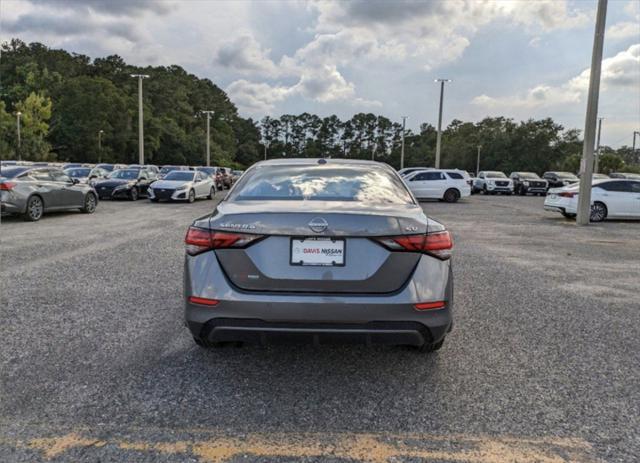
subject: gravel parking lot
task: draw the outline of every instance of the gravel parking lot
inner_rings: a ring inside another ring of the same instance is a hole
[[[457,204],[424,202],[425,211],[448,226],[455,238],[455,327],[441,351],[429,356],[404,348],[253,346],[206,351],[196,347],[182,322],[182,240],[190,220],[211,210],[218,199],[187,204],[101,202],[95,214],[66,213],[46,215],[39,223],[26,223],[17,218],[3,218],[0,227],[1,252],[0,461],[200,461],[310,461],[633,462],[640,454],[640,222],[608,222],[584,228],[542,209],[543,197],[474,196]]]

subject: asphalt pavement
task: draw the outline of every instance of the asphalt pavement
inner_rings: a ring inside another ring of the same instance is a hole
[[[474,196],[455,204],[423,202],[426,213],[446,224],[454,235],[455,326],[441,351],[427,356],[407,348],[350,346],[255,346],[205,351],[195,345],[182,321],[183,237],[191,220],[212,210],[222,193],[213,200],[201,200],[193,204],[153,204],[147,201],[100,202],[96,214],[54,213],[33,224],[4,216],[0,225],[0,462],[64,461],[209,462],[285,461],[586,462],[636,462],[640,453],[640,222],[607,222],[578,229],[573,222],[542,210],[543,197]]]

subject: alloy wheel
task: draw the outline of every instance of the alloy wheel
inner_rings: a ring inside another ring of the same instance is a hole
[[[43,205],[42,201],[39,197],[35,196],[29,200],[28,211],[29,217],[32,221],[36,221],[40,219],[43,213]]]
[[[85,210],[87,213],[91,213],[95,212],[96,208],[96,200],[93,194],[89,194],[86,196],[85,203]]]
[[[595,222],[599,222],[603,221],[606,217],[607,212],[606,207],[604,204],[598,202],[591,205],[590,217],[590,221]]]

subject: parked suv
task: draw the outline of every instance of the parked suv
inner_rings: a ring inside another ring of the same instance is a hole
[[[498,193],[512,195],[514,190],[513,181],[506,176],[503,172],[497,171],[480,171],[474,181],[473,186],[474,192],[481,192],[485,194],[494,194]]]
[[[548,188],[548,182],[545,180],[540,178],[536,173],[530,172],[512,172],[510,175],[514,185],[514,193],[521,195],[525,195],[529,193],[541,195],[545,195]]]
[[[449,169],[432,169],[414,172],[407,175],[404,179],[406,184],[417,199],[437,199],[449,202],[456,202],[460,198],[469,196],[471,191],[465,171]]]
[[[575,175],[569,172],[560,172],[555,171],[551,172],[544,172],[543,177],[548,183],[548,189],[553,188],[558,188],[570,185],[579,182],[579,178]]]

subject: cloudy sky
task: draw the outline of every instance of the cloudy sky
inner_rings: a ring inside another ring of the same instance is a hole
[[[97,57],[118,53],[130,63],[140,65],[178,64],[201,77],[208,77],[226,90],[243,115],[255,117],[305,112],[349,118],[355,112],[370,111],[397,120],[407,114],[409,127],[416,128],[420,122],[437,123],[438,88],[433,79],[441,77],[453,79],[445,91],[445,123],[454,118],[476,121],[488,115],[504,115],[518,120],[551,116],[567,127],[583,129],[595,16],[596,0],[463,0],[405,1],[355,0],[339,2],[294,0],[224,1],[193,0],[175,1],[149,0],[2,0],[0,7],[0,39],[15,37]],[[631,145],[633,130],[640,130],[640,0],[609,0],[599,115],[606,118],[603,127],[603,142],[612,146]]]

